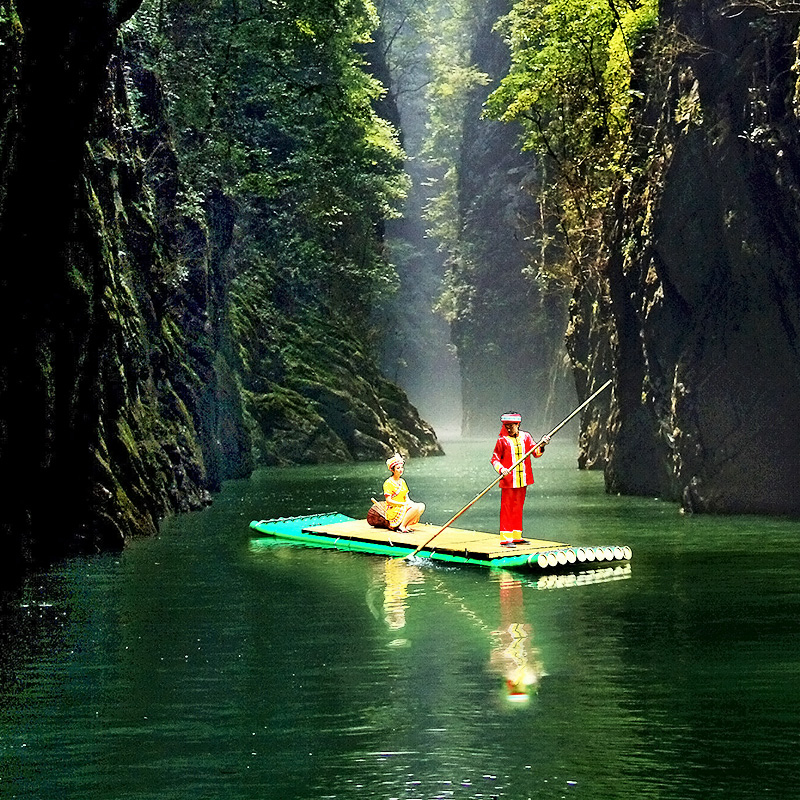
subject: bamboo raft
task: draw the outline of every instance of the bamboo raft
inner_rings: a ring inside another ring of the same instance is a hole
[[[609,566],[609,562],[629,562],[632,555],[628,546],[575,547],[569,544],[539,539],[527,539],[526,543],[515,545],[513,549],[500,545],[500,537],[496,534],[448,527],[418,553],[418,557],[439,561],[485,567],[542,572]],[[264,536],[314,547],[360,552],[393,557],[403,557],[414,553],[420,545],[440,530],[438,526],[418,523],[413,531],[406,533],[371,526],[365,519],[355,519],[337,513],[253,521],[249,527]]]

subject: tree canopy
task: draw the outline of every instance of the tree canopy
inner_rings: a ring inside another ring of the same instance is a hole
[[[371,0],[295,0],[147,0],[128,29],[149,55],[149,62],[164,84],[180,163],[186,211],[198,210],[210,186],[219,186],[236,201],[238,210],[237,272],[260,266],[264,279],[281,288],[282,297],[306,301],[338,291],[345,297],[367,297],[394,281],[382,253],[379,231],[383,220],[392,214],[405,191],[403,156],[395,130],[373,110],[384,89],[365,69],[361,50],[378,22]]]

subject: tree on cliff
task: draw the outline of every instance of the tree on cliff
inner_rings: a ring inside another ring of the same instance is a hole
[[[381,251],[380,227],[404,193],[402,154],[391,126],[374,112],[373,105],[385,90],[364,69],[357,48],[368,40],[377,22],[372,4],[363,1],[270,3],[212,0],[204,3],[202,15],[195,2],[147,0],[135,18],[131,29],[140,35],[150,65],[164,83],[188,205],[199,203],[212,184],[220,184],[244,211],[238,220],[243,243],[235,251],[236,271],[248,269],[256,259],[282,302],[290,304],[345,298],[354,316],[393,278]]]
[[[231,324],[229,360],[241,377],[257,462],[275,463],[382,456],[387,448],[403,448],[415,453],[437,451],[432,434],[417,417],[402,423],[386,410],[403,415],[391,389],[374,366],[372,307],[396,287],[396,275],[384,256],[383,223],[393,215],[407,188],[397,131],[375,109],[386,106],[384,89],[373,75],[382,65],[367,65],[364,53],[373,53],[371,34],[379,22],[373,5],[366,1],[268,3],[209,0],[200,16],[194,2],[147,2],[131,26],[166,88],[187,206],[202,220],[209,191],[217,186],[235,209],[232,230],[221,265],[229,281],[225,312]],[[338,366],[343,359],[351,361],[351,371]]]
[[[518,130],[480,117],[490,86],[506,72],[509,49],[491,27],[510,7],[507,0],[455,0],[445,3],[403,0],[394,3],[392,20],[400,20],[405,27],[395,27],[390,61],[399,62],[400,81],[419,87],[416,104],[404,101],[411,119],[424,119],[426,129],[421,141],[415,141],[413,170],[422,185],[417,191],[429,239],[438,247],[438,254],[422,254],[409,268],[419,270],[418,262],[441,275],[441,284],[435,294],[436,307],[449,326],[451,340],[456,349],[461,378],[462,432],[472,435],[486,431],[502,408],[517,407],[537,424],[558,415],[561,404],[571,401],[571,390],[564,364],[563,339],[567,300],[563,289],[546,287],[533,263],[524,220],[537,215],[536,204],[525,190],[536,163],[517,149]],[[408,69],[408,48],[420,53],[415,72]]]
[[[500,24],[511,49],[511,68],[487,101],[487,116],[523,126],[522,148],[537,153],[545,165],[537,197],[545,210],[542,239],[556,232],[560,246],[550,248],[545,269],[569,283],[572,275],[595,263],[601,251],[602,216],[609,203],[611,191],[625,167],[630,122],[632,57],[646,32],[655,28],[657,8],[654,0],[630,3],[601,0],[521,0]]]

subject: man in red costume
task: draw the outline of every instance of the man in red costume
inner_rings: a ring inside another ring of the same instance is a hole
[[[500,481],[501,493],[500,527],[501,545],[509,546],[526,541],[522,536],[523,509],[528,485],[534,484],[531,456],[537,458],[542,456],[549,439],[546,435],[538,445],[527,431],[520,431],[521,415],[515,412],[509,412],[501,416],[502,427],[491,458],[492,467],[502,476]],[[528,457],[519,462],[527,452]]]

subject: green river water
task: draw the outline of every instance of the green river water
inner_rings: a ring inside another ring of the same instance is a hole
[[[535,465],[536,481],[526,505],[526,533],[577,544],[628,544],[634,550],[630,569],[549,581],[528,575],[273,544],[251,540],[250,519],[338,511],[362,518],[387,473],[382,463],[260,470],[248,481],[229,482],[210,508],[168,521],[159,537],[134,541],[122,554],[72,559],[31,577],[0,618],[0,797],[42,800],[249,800],[503,798],[658,800],[800,798],[800,522],[768,518],[683,516],[671,503],[605,495],[602,475],[575,470],[575,449],[560,440]],[[442,524],[495,477],[487,461],[493,442],[446,442],[447,457],[409,461],[405,475],[413,496],[429,505],[423,521]],[[496,532],[500,496],[496,488],[459,520],[460,526]]]

